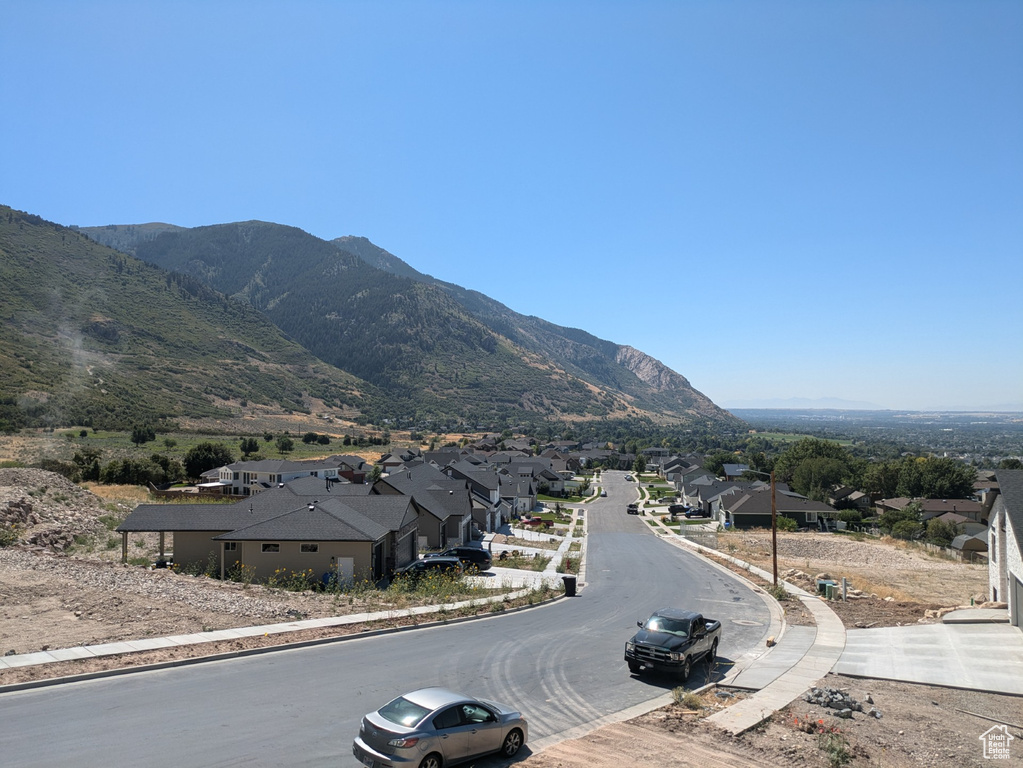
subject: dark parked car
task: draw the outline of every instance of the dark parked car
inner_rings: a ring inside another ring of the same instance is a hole
[[[394,579],[417,579],[430,573],[451,573],[459,576],[463,570],[461,562],[457,557],[434,557],[416,560],[401,568],[395,572]]]
[[[526,741],[528,730],[526,721],[518,711],[504,705],[435,687],[418,690],[396,698],[379,709],[364,716],[359,733],[353,744],[353,754],[360,763],[371,768],[438,768],[497,752],[508,758],[513,757]]]
[[[630,503],[627,507],[627,513],[632,514],[639,515],[639,508],[637,503]]]
[[[701,508],[688,508],[685,512],[685,518],[710,518],[710,513]]]
[[[425,557],[432,559],[438,557],[455,557],[460,561],[465,569],[472,570],[486,571],[490,569],[492,565],[492,556],[489,552],[480,548],[463,546],[450,548],[440,553],[429,554]]]

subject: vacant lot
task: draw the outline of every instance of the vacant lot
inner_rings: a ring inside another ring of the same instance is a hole
[[[883,597],[947,605],[969,604],[971,597],[987,594],[988,566],[962,563],[905,542],[889,539],[855,538],[848,535],[813,533],[778,533],[778,554],[779,572],[792,567],[813,574],[825,572],[837,579],[847,576],[854,588]],[[771,535],[769,531],[737,531],[718,535],[718,549],[771,571],[772,565]]]

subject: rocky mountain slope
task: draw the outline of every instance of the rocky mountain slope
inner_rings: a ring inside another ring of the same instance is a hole
[[[432,420],[484,425],[507,425],[549,420],[649,418],[657,422],[698,421],[737,423],[736,419],[691,387],[685,378],[637,350],[596,338],[582,330],[560,327],[537,318],[523,316],[484,295],[425,275],[363,238],[341,238],[329,243],[294,228],[263,222],[245,222],[184,230],[158,225],[96,227],[82,230],[99,241],[116,245],[150,263],[197,278],[213,289],[247,301],[317,357],[371,383],[390,398],[389,413],[374,412],[370,418],[386,417],[402,426]]]

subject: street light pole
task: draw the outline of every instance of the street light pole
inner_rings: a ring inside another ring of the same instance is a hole
[[[775,474],[773,468],[770,474],[771,488],[771,508],[772,530],[773,575],[773,583],[776,587],[778,583],[777,537],[777,518],[776,505],[775,482]]]
[[[772,551],[773,573],[773,584],[777,587],[778,581],[777,540],[777,521],[776,496],[775,473],[773,469],[770,473],[757,470],[747,469],[746,472],[767,476],[769,473],[771,491],[771,511],[772,533]]]

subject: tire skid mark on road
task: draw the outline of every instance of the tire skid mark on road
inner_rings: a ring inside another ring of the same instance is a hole
[[[542,649],[534,663],[536,673],[542,681],[542,688],[544,695],[542,707],[544,719],[552,732],[559,732],[594,720],[608,713],[599,711],[587,700],[575,692],[575,688],[569,681],[565,670],[567,666],[564,662],[571,652],[570,646],[552,644]]]

